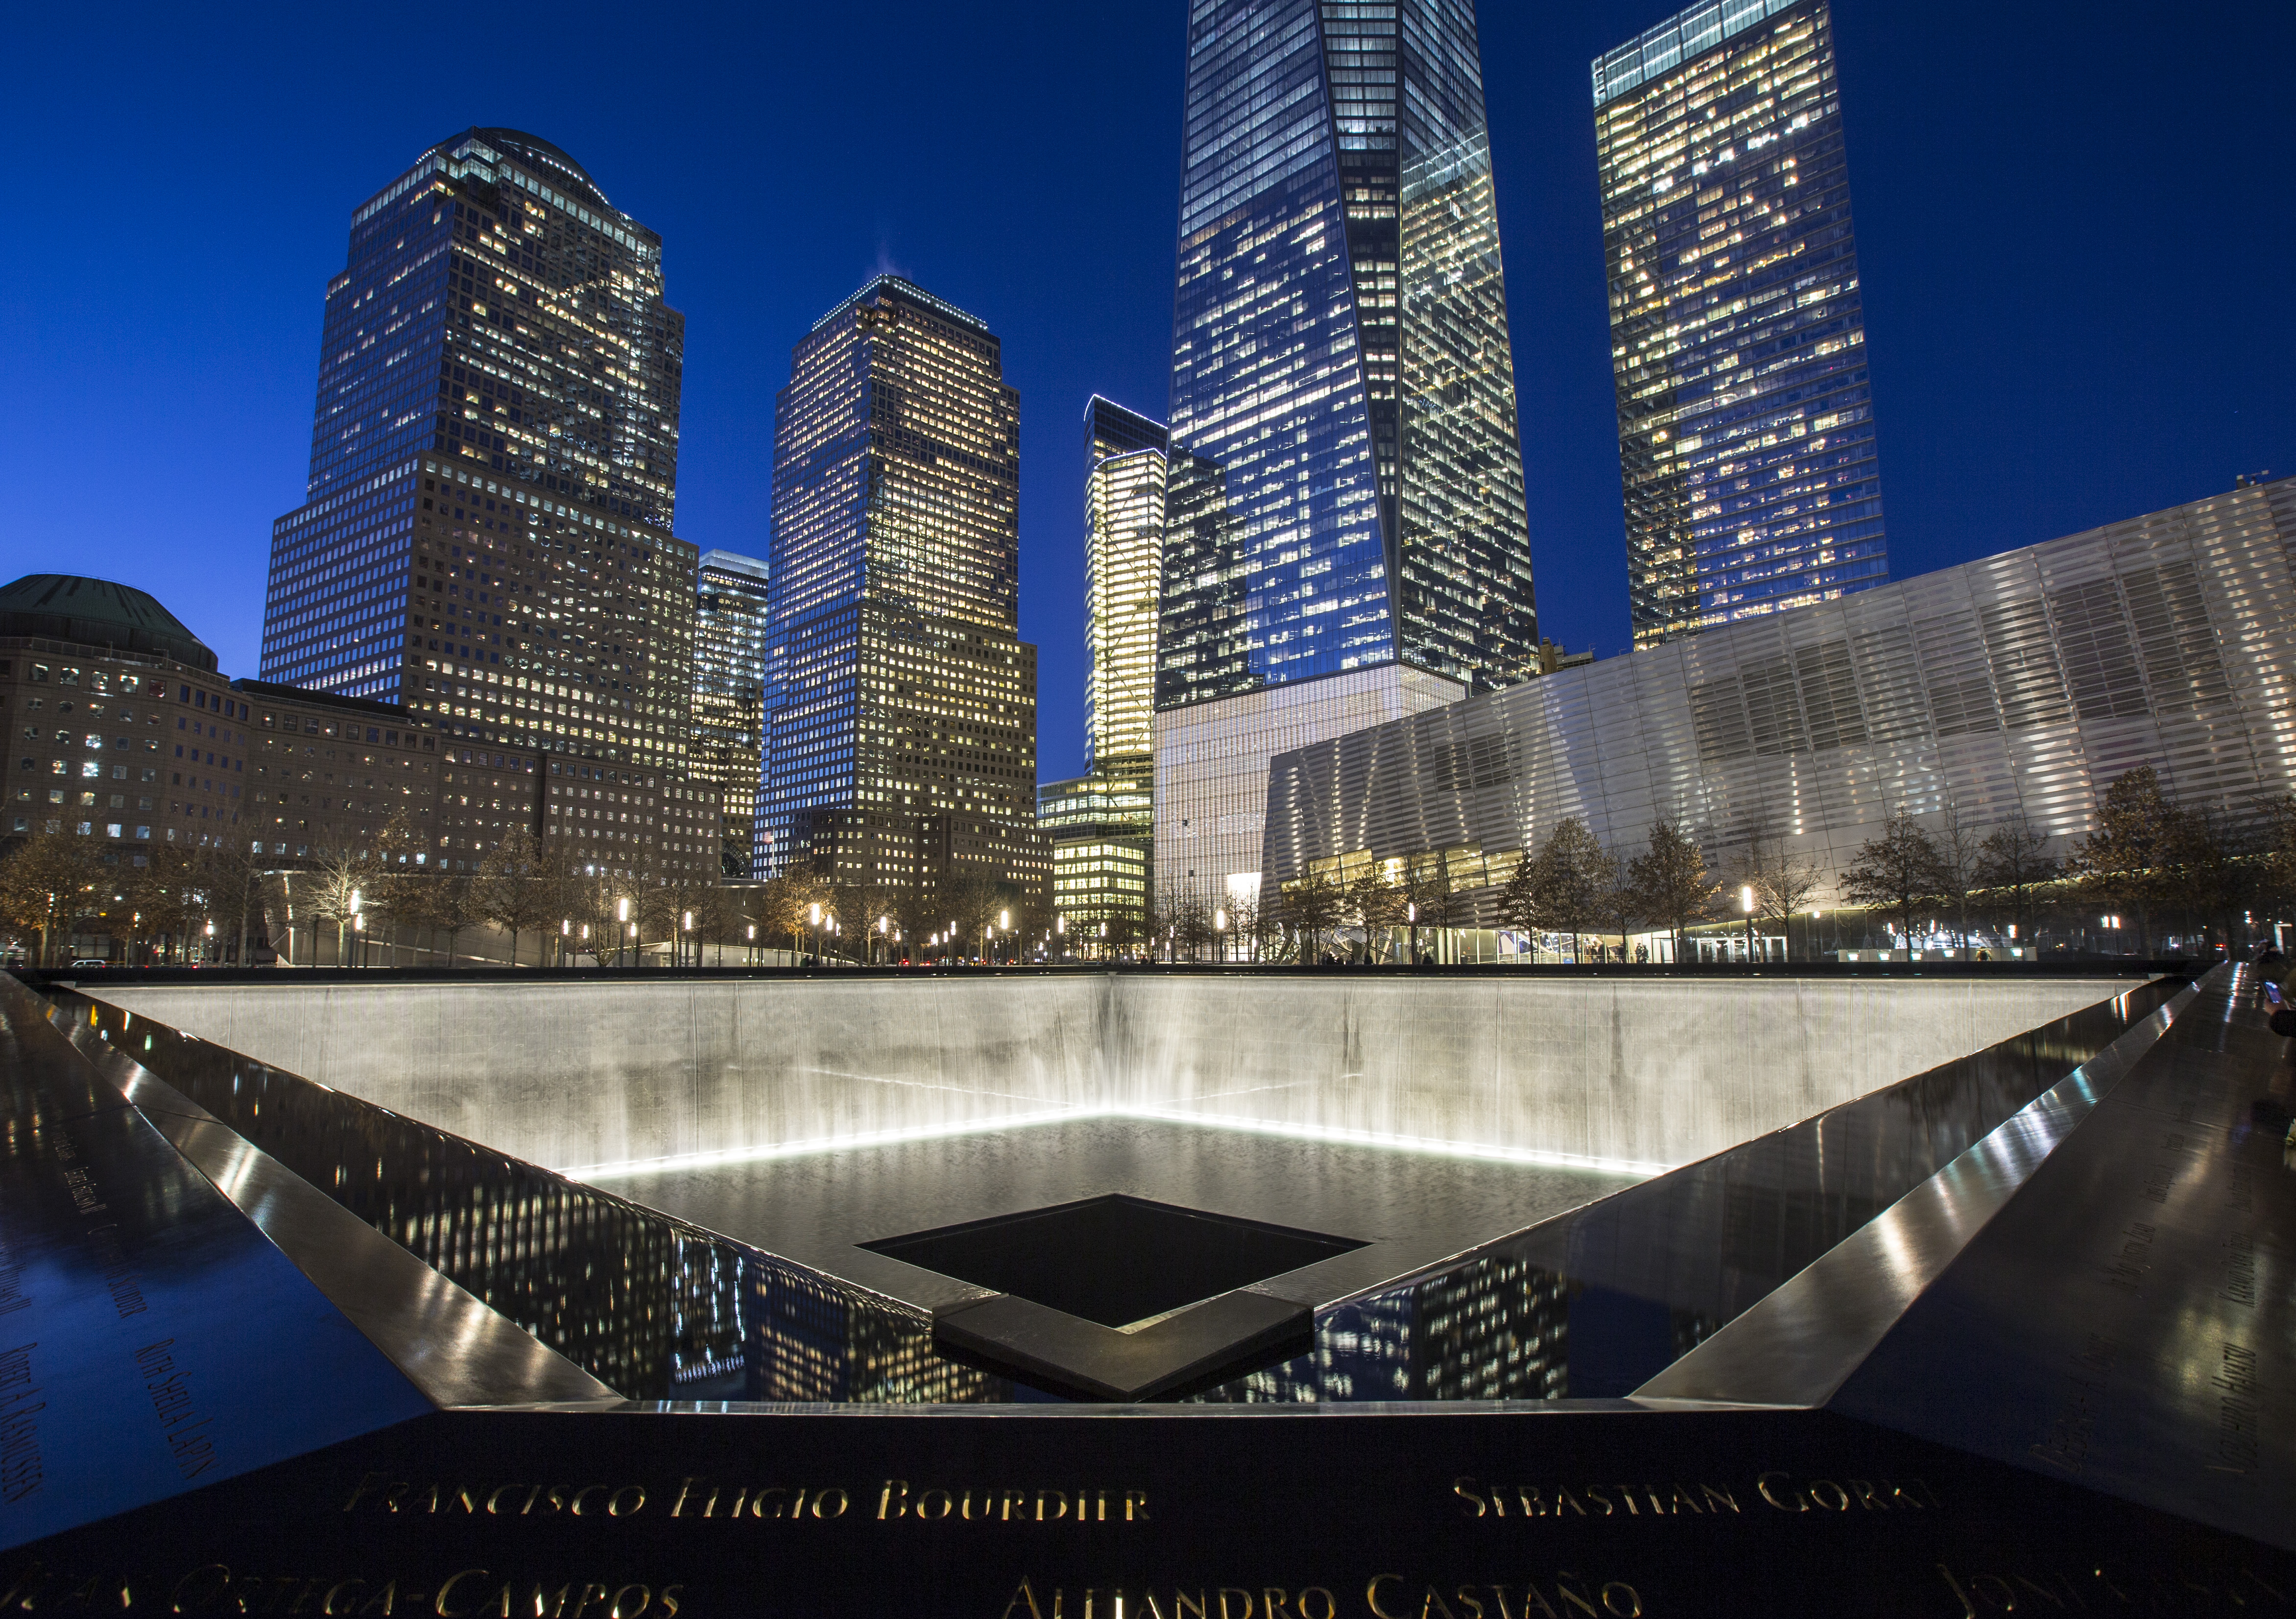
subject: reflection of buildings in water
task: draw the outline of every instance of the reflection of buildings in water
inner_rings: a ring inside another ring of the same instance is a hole
[[[1371,1401],[1407,1398],[1415,1298],[1411,1289],[1400,1289],[1351,1302],[1317,1317],[1316,1357],[1321,1398],[1338,1401]]]
[[[673,1233],[675,1261],[671,1281],[677,1303],[669,1370],[670,1398],[738,1398],[744,1387],[745,1339],[742,1319],[742,1257],[730,1245],[680,1231]]]
[[[1561,1398],[1567,1394],[1569,1309],[1575,1288],[1567,1278],[1516,1258],[1496,1254],[1390,1292],[1351,1302],[1318,1316],[1316,1332],[1317,1393],[1330,1401]]]
[[[1414,1288],[1420,1325],[1412,1361],[1412,1399],[1554,1399],[1568,1393],[1569,1303],[1576,1289],[1563,1276],[1512,1257],[1493,1256],[1431,1278]]]
[[[1187,1397],[1183,1402],[1205,1403],[1313,1403],[1319,1400],[1316,1355],[1312,1352]]]
[[[1676,1310],[1670,1312],[1671,1355],[1669,1364],[1679,1360],[1716,1334],[1726,1323],[1720,1318],[1702,1311]]]
[[[759,1258],[752,1262],[753,1332],[748,1360],[747,1398],[775,1401],[843,1401],[873,1403],[978,1403],[1008,1401],[1013,1394],[1008,1381],[946,1360],[933,1352],[930,1319],[883,1308],[818,1276]]]

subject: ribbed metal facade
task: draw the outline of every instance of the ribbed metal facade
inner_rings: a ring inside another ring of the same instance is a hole
[[[2094,530],[1603,662],[1279,755],[1270,768],[1264,869],[1270,885],[1299,878],[1312,859],[1366,850],[1378,859],[1450,849],[1471,868],[1473,854],[1527,848],[1562,818],[1578,815],[1607,847],[1639,851],[1656,819],[1679,817],[1717,859],[1759,833],[1821,860],[1830,883],[1891,812],[1934,813],[1950,804],[1982,827],[2017,810],[2058,839],[2086,832],[2099,791],[2125,770],[2151,765],[2175,800],[2241,817],[2296,784],[2296,478],[2257,485]]]

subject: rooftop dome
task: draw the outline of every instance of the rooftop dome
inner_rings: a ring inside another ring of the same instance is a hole
[[[217,656],[150,594],[113,582],[84,576],[29,574],[0,589],[0,636],[37,637],[78,644],[94,650],[111,649],[163,658],[211,672],[217,669]]]
[[[433,151],[450,151],[461,141],[473,137],[539,171],[556,177],[567,187],[600,209],[611,209],[611,205],[583,167],[562,148],[523,131],[495,127],[476,127],[439,144]]]

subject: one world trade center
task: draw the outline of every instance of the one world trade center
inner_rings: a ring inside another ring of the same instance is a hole
[[[1468,0],[1193,0],[1190,17],[1169,420],[1173,432],[1156,681],[1156,870],[1162,896],[1236,911],[1256,900],[1267,766],[1275,753],[1536,675],[1538,648],[1509,339],[1475,20]]]

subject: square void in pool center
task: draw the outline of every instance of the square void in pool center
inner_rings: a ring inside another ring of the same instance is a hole
[[[1587,1170],[1428,1155],[1366,1145],[1302,1140],[1174,1121],[1091,1117],[747,1161],[654,1167],[599,1178],[601,1187],[639,1204],[930,1311],[980,1298],[985,1287],[876,1245],[1113,1196],[1280,1229],[1336,1234],[1365,1245],[1312,1259],[1267,1287],[1316,1306],[1561,1213],[1631,1184],[1638,1178]]]
[[[1112,1327],[1125,1327],[1234,1289],[1368,1245],[1365,1241],[1279,1227],[1116,1194],[861,1244],[870,1251]]]

